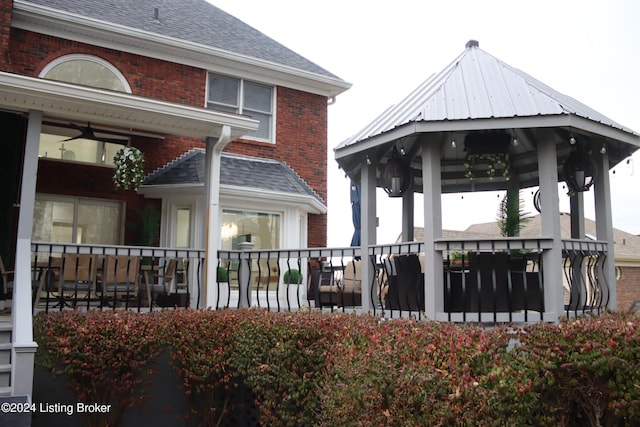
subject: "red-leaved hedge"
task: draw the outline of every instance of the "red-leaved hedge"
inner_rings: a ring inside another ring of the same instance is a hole
[[[146,314],[112,311],[83,313],[70,311],[37,316],[35,323],[38,363],[64,376],[80,400],[118,404],[119,412],[87,420],[88,425],[116,425],[126,407],[142,403],[145,387],[141,375],[164,348],[169,352],[189,407],[184,420],[191,425],[218,425],[238,403],[230,397],[240,385],[248,386],[255,397],[261,425],[280,426],[320,425],[336,426],[529,425],[541,426],[574,425],[610,426],[640,425],[640,339],[637,316],[619,313],[567,321],[557,325],[539,324],[520,329],[508,326],[491,328],[412,320],[387,320],[367,315],[304,313],[270,313],[259,309],[211,311],[177,310]]]

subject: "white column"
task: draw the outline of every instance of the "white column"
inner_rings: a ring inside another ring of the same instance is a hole
[[[597,164],[598,170],[598,175],[594,185],[595,215],[596,213],[596,234],[597,240],[607,242],[607,255],[604,262],[603,269],[603,273],[609,290],[608,301],[608,308],[614,311],[617,307],[617,299],[615,267],[615,259],[613,233],[613,228],[610,185],[608,153],[599,153],[603,142],[598,142],[593,145],[592,150]]]
[[[373,164],[369,165],[363,164],[361,172],[361,260],[362,264],[361,271],[361,287],[362,311],[367,312],[372,310],[372,303],[371,284],[374,277],[374,270],[368,255],[368,247],[376,244],[376,166]]]
[[[217,252],[220,248],[221,211],[220,204],[220,179],[221,155],[224,148],[230,141],[230,126],[224,125],[220,137],[216,140],[208,138],[206,142],[206,150],[205,163],[206,167],[205,200],[207,212],[206,217],[205,274],[203,298],[204,302],[204,307],[215,307],[218,295],[218,289],[216,280],[218,259]]]
[[[443,262],[442,253],[435,250],[435,240],[442,238],[442,216],[441,195],[442,191],[441,174],[441,158],[439,138],[436,134],[428,134],[422,142],[422,161],[424,208],[424,249],[425,255],[424,270],[425,300],[425,314],[428,319],[435,320],[438,313],[444,313],[444,295]]]
[[[562,259],[562,242],[559,211],[557,158],[555,138],[554,132],[549,129],[539,129],[537,133],[538,145],[538,162],[541,208],[541,236],[553,239],[552,248],[543,252],[543,274],[545,311],[543,320],[556,323],[564,310]]]
[[[36,188],[39,144],[43,115],[41,111],[30,111],[29,116],[26,137],[22,176],[15,262],[15,280],[12,315],[13,326],[12,339],[13,344],[12,355],[12,372],[11,377],[12,395],[32,395],[33,373],[34,354],[38,345],[33,341],[32,326],[32,321],[31,250],[31,241]]]

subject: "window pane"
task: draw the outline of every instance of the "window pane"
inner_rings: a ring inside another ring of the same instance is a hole
[[[82,201],[78,209],[78,219],[76,243],[101,244],[119,244],[121,227],[120,218],[120,204],[93,204],[92,202]]]
[[[209,84],[209,100],[217,104],[224,104],[230,106],[238,106],[238,102],[239,80],[221,76],[214,75],[210,75]]]
[[[254,212],[223,210],[221,237],[222,235],[222,248],[227,250],[234,249],[239,249],[239,243],[249,240],[254,243],[254,249],[279,249],[280,227],[280,215],[276,214]]]
[[[271,116],[266,114],[249,111],[245,110],[245,115],[260,122],[257,130],[249,134],[250,135],[268,140],[271,139]]]
[[[176,247],[181,248],[186,248],[190,247],[190,228],[191,212],[190,208],[177,208],[176,219],[177,223],[176,232]]]
[[[119,144],[105,143],[99,141],[83,139],[77,139],[69,141],[65,141],[70,136],[42,133],[40,138],[39,153],[39,157],[83,162],[95,164],[101,164],[114,165],[113,159],[116,152],[122,147]],[[101,156],[104,148],[106,156]]]
[[[34,218],[32,232],[32,240],[37,241],[63,243],[73,243],[73,231],[74,203],[44,200],[36,200],[34,208]]]
[[[244,103],[243,108],[246,109],[255,110],[263,112],[270,113],[272,108],[272,104],[271,100],[272,96],[272,91],[271,87],[249,82],[244,82]]]
[[[57,65],[47,72],[44,78],[60,81],[85,85],[100,88],[124,92],[125,88],[123,84],[118,77],[110,70],[101,64],[88,60],[77,59],[66,61]]]

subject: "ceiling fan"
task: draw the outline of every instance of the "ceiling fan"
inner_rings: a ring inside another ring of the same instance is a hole
[[[79,130],[81,134],[64,140],[63,142],[79,139],[85,139],[117,144],[124,145],[128,145],[129,141],[125,139],[115,138],[98,137],[94,133],[94,131],[91,127],[89,122],[86,127],[82,127],[74,123],[69,124]]]

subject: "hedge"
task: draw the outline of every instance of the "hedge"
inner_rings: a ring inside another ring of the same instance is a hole
[[[118,410],[106,415],[93,414],[84,421],[88,425],[117,425],[126,409],[144,402],[153,386],[141,379],[143,373],[153,368],[154,358],[164,350],[168,351],[190,409],[183,416],[186,424],[207,426],[221,423],[237,403],[229,395],[241,385],[251,388],[260,412],[261,426],[316,426],[549,425],[640,425],[640,339],[637,316],[620,313],[566,321],[558,325],[538,324],[519,329],[507,325],[493,328],[413,320],[387,320],[367,315],[304,313],[274,313],[253,309],[213,311],[177,310],[152,313],[64,311],[36,316],[34,333],[38,344],[37,363],[66,378],[79,400],[114,404]]]

